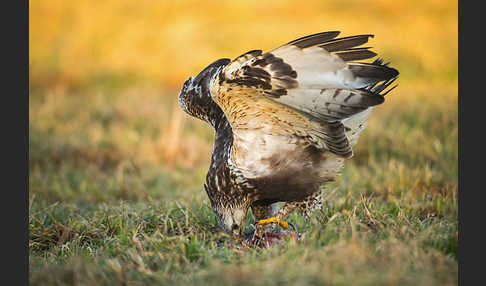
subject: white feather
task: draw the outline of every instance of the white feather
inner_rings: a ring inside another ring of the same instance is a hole
[[[359,137],[360,133],[366,128],[368,119],[372,109],[372,107],[369,108],[350,117],[346,119],[342,120],[343,124],[350,129],[350,130],[346,132],[346,135],[351,146],[355,146],[357,144]]]
[[[305,49],[301,49],[292,45],[287,45],[270,52],[276,56],[282,58],[285,63],[290,64],[297,73],[297,79],[300,88],[309,89],[337,88],[356,89],[364,87],[368,82],[359,77],[355,77],[346,62],[342,60],[339,56],[332,54],[321,48],[316,46]]]

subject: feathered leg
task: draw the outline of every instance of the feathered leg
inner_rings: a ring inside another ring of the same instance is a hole
[[[288,225],[283,219],[289,215],[297,209],[308,219],[309,219],[312,212],[322,207],[322,201],[323,197],[321,189],[306,198],[302,201],[294,202],[287,202],[278,213],[274,216],[270,217],[266,219],[259,219],[258,222],[259,225],[265,225],[271,223],[280,223],[278,224],[286,229]]]
[[[323,193],[320,189],[319,191],[306,198],[304,201],[298,203],[298,207],[301,214],[307,218],[309,220],[312,213],[317,210],[321,209],[323,204]]]
[[[252,212],[257,222],[258,221],[259,221],[266,218],[272,217],[276,215],[278,211],[278,207],[277,203],[273,203],[275,204],[265,205],[253,205],[251,206]]]

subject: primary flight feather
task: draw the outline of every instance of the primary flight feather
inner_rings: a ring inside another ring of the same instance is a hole
[[[399,75],[398,71],[379,59],[370,63],[356,62],[378,56],[367,47],[357,47],[366,43],[372,35],[361,35],[337,38],[340,32],[334,31],[310,35],[290,42],[271,51],[252,50],[234,59],[222,59],[215,61],[193,78],[186,80],[179,95],[179,104],[186,113],[205,121],[213,127],[216,133],[211,163],[204,186],[220,227],[229,234],[240,238],[249,207],[260,223],[280,222],[297,208],[307,215],[322,204],[321,186],[327,182],[333,181],[343,168],[345,160],[351,158],[360,133],[365,128],[372,106],[384,103],[384,96],[396,86],[389,88]],[[275,207],[277,202],[287,202],[279,211]]]

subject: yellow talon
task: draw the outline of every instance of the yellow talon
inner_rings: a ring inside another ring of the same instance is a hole
[[[277,223],[282,227],[286,229],[287,227],[288,229],[288,223],[276,217],[272,217],[267,219],[263,219],[259,221],[258,220],[258,225],[266,225],[272,223]]]

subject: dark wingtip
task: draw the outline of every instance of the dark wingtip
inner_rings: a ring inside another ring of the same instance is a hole
[[[347,61],[351,61],[362,60],[372,58],[378,55],[374,52],[369,50],[370,47],[364,47],[362,48],[353,48],[346,50],[338,52],[336,52],[336,56],[337,54],[342,60]]]
[[[330,31],[326,32],[323,32],[310,35],[299,38],[289,42],[285,45],[294,45],[302,49],[322,43],[324,43],[333,39],[337,37],[340,33],[340,31]]]
[[[390,62],[387,62],[383,64],[384,60],[384,59],[380,57],[376,59],[370,64],[385,67],[386,67],[391,78],[397,77],[399,75],[399,71],[396,69],[392,67],[389,67]]]
[[[378,85],[376,85],[376,84],[368,88],[368,89],[374,93],[379,94],[382,96],[388,95],[387,94],[398,86],[398,84],[395,85],[389,89],[385,92],[382,92],[387,88],[394,82],[398,79],[398,76],[395,76],[385,81]]]
[[[380,57],[376,59],[371,63],[374,65],[382,65],[383,61],[384,61],[383,58]]]
[[[334,52],[345,51],[355,47],[359,46],[368,42],[369,38],[371,38],[375,36],[371,34],[364,34],[362,35],[357,35],[338,38],[333,39],[322,43],[318,46],[329,52]]]
[[[390,92],[397,87],[398,87],[399,84],[397,84],[395,85],[381,95],[384,96],[388,94]]]

